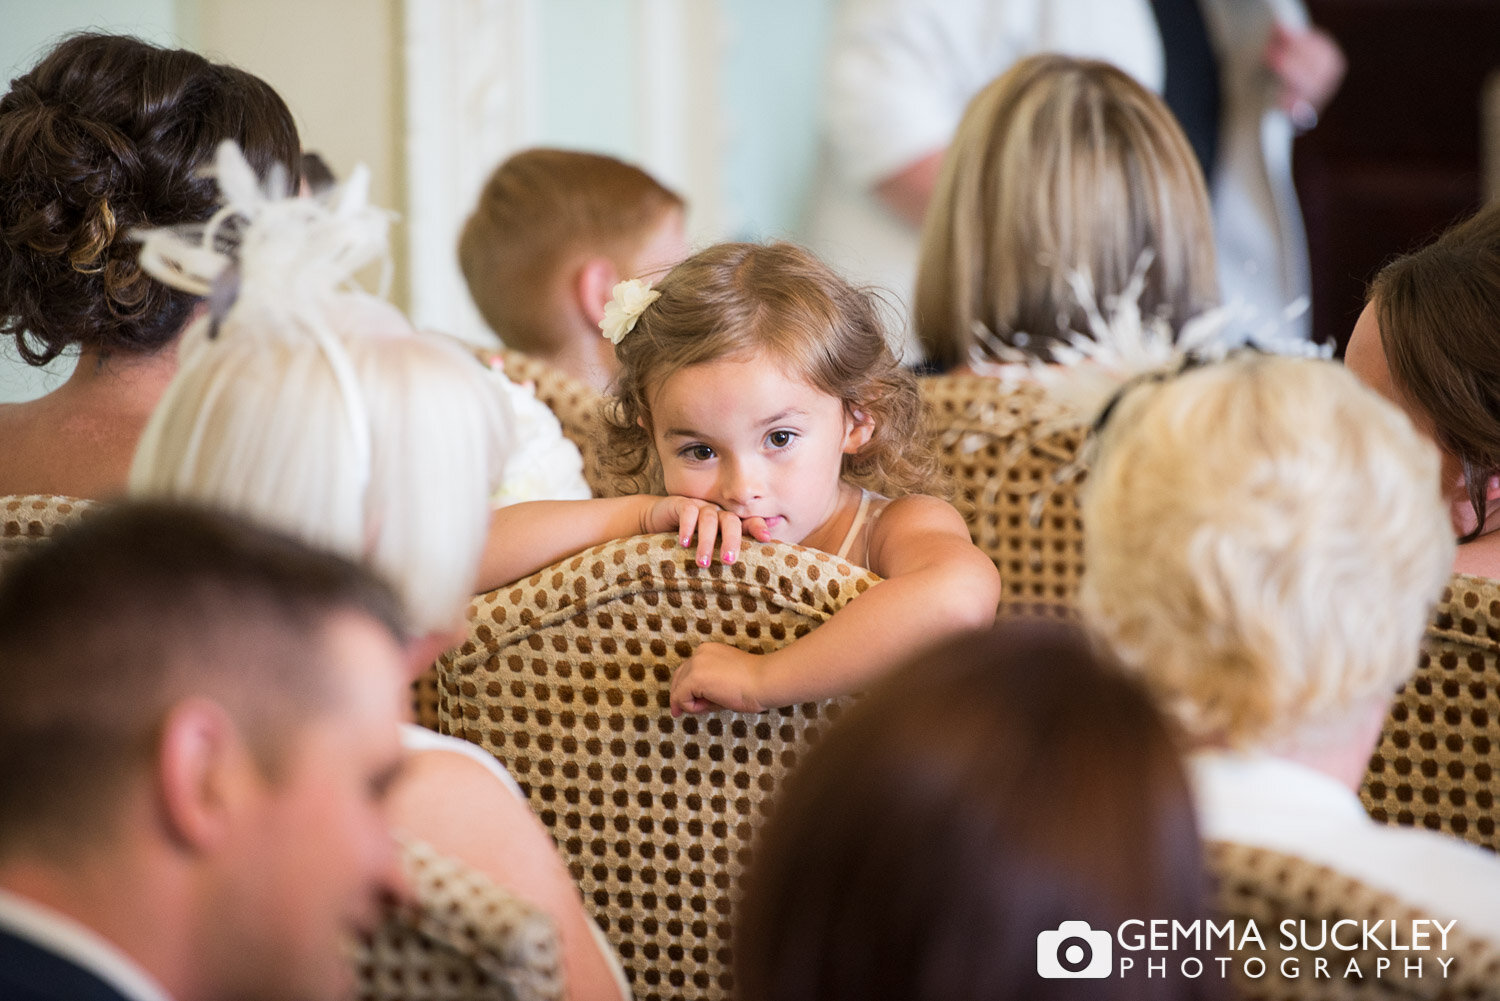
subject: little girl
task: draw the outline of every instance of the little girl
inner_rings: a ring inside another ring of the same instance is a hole
[[[670,689],[673,714],[723,708],[752,711],[855,692],[914,652],[946,635],[990,624],[1001,593],[994,564],[972,544],[960,514],[943,500],[910,491],[937,479],[935,458],[922,436],[921,403],[914,378],[901,368],[888,348],[872,297],[851,287],[812,255],[793,245],[724,244],[707,249],[674,268],[654,291],[637,281],[620,283],[601,325],[622,364],[608,428],[607,462],[666,495],[522,504],[496,511],[479,584],[483,590],[507,584],[591,545],[634,534],[676,530],[684,547],[695,543],[699,565],[708,566],[717,541],[724,563],[735,561],[744,531],[758,540],[793,543],[834,553],[885,578],[815,630],[783,649],[757,656],[719,643],[703,643],[677,670]]]

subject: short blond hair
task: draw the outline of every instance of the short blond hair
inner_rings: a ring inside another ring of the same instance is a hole
[[[1336,363],[1245,354],[1127,394],[1103,431],[1083,501],[1086,566],[1079,602],[1087,622],[1127,665],[1140,672],[1194,738],[1260,748],[1341,720],[1376,698],[1387,698],[1415,670],[1425,623],[1449,573],[1454,547],[1447,510],[1439,490],[1439,452],[1401,413]]]
[[[685,201],[641,169],[609,156],[561,149],[538,148],[521,151],[500,164],[488,179],[459,237],[458,259],[472,298],[483,318],[509,348],[544,356],[558,350],[568,338],[559,316],[555,288],[569,262],[583,253],[605,256],[623,271],[630,267],[652,232],[671,210],[682,211]]]
[[[1085,319],[1069,283],[1071,273],[1088,277],[1102,306],[1125,288],[1146,252],[1152,255],[1140,301],[1143,315],[1162,315],[1174,329],[1219,302],[1211,210],[1202,171],[1185,136],[1162,100],[1117,68],[1106,63],[1047,54],[1021,60],[972,99],[946,155],[923,232],[914,309],[915,327],[928,359],[944,369],[970,362],[979,326],[1003,342],[1046,359],[1049,345],[1069,331],[1087,332]]]

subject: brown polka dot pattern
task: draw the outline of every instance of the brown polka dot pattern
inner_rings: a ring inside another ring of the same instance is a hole
[[[1446,918],[1417,910],[1397,897],[1330,868],[1268,849],[1217,841],[1207,846],[1207,862],[1216,886],[1215,902],[1219,920],[1234,918],[1238,929],[1253,918],[1267,948],[1263,951],[1250,941],[1244,949],[1221,948],[1218,939],[1210,955],[1234,955],[1231,978],[1238,1001],[1357,1001],[1361,999],[1500,999],[1500,950],[1456,927],[1449,932],[1447,948],[1421,952],[1424,976],[1408,975],[1402,960],[1408,953],[1366,950],[1345,951],[1321,940],[1322,921],[1400,921],[1409,928],[1411,919]],[[1308,921],[1308,943],[1284,952],[1281,921]],[[1245,975],[1245,961],[1257,956],[1265,961],[1265,975],[1255,978]],[[1300,977],[1281,976],[1280,965],[1284,958],[1296,958]],[[1352,959],[1358,963],[1364,978],[1342,977]],[[1322,979],[1311,976],[1320,957],[1331,975]],[[1376,958],[1383,956],[1392,962],[1378,977],[1374,976]],[[1437,974],[1439,959],[1452,959],[1446,977]],[[1380,939],[1386,942],[1390,925],[1385,924]]]
[[[1500,785],[1500,581],[1454,574],[1433,615],[1415,674],[1399,691],[1386,718],[1379,744],[1372,756],[1361,793],[1366,808],[1376,820],[1449,832],[1492,850],[1500,850],[1496,793]]]
[[[498,356],[507,375],[514,381],[532,384],[536,395],[558,418],[565,436],[579,448],[584,464],[584,475],[596,497],[618,496],[632,492],[630,485],[602,472],[598,458],[604,437],[602,410],[606,398],[591,387],[535,357],[509,349],[485,352],[492,357]]]
[[[757,828],[783,775],[851,699],[803,704],[754,715],[726,712],[671,718],[667,691],[673,670],[701,642],[719,640],[756,653],[776,649],[804,634],[879,580],[872,574],[825,553],[782,544],[748,544],[735,564],[699,568],[671,534],[617,540],[563,561],[518,584],[477,597],[469,609],[469,640],[440,660],[442,729],[482,745],[506,763],[555,837],[592,911],[617,949],[631,977],[635,999],[726,999],[731,991],[730,929],[732,899]]]
[[[96,506],[94,502],[78,498],[55,495],[8,495],[0,498],[0,569],[5,561],[36,542],[46,539],[75,519],[84,515]]]
[[[393,909],[375,933],[356,950],[357,996],[363,1001],[562,1001],[565,995],[559,943],[550,917],[461,862],[441,855],[421,841],[409,840],[401,843],[402,858],[416,899]]]
[[[1071,617],[1083,571],[1083,535],[1076,490],[1082,475],[1076,462],[1083,439],[1083,429],[1047,432],[1043,424],[1060,414],[1034,383],[1009,383],[986,376],[950,374],[920,378],[919,382],[937,432],[941,460],[955,486],[955,504],[967,522],[973,542],[990,557],[1000,571],[1003,585],[1000,613]]]

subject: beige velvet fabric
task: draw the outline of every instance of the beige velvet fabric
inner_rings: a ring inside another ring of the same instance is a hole
[[[699,568],[671,534],[616,540],[564,561],[514,586],[481,595],[470,607],[470,639],[440,662],[442,728],[495,752],[527,791],[533,808],[551,830],[590,907],[624,962],[637,998],[725,999],[731,991],[731,907],[754,835],[783,776],[851,699],[845,698],[749,714],[724,711],[672,719],[667,691],[673,670],[701,642],[719,640],[753,652],[771,651],[804,634],[879,580],[873,574],[827,554],[784,544],[747,544],[736,564]]]
[[[1081,476],[1074,465],[1084,438],[1083,429],[1047,431],[1061,414],[1034,382],[1009,382],[988,376],[949,374],[919,379],[938,438],[941,459],[954,484],[954,502],[968,524],[972,540],[994,561],[1002,577],[1001,614],[1033,614],[1071,617],[1083,571],[1083,535],[1077,493]]]
[[[413,899],[393,908],[379,929],[356,950],[357,996],[363,1001],[562,1001],[565,995],[559,940],[549,917],[462,863],[439,854],[422,841],[411,840],[401,843],[403,861],[413,892]]]
[[[1397,692],[1360,792],[1366,808],[1378,820],[1448,832],[1493,850],[1500,850],[1496,793],[1500,786],[1500,581],[1454,574],[1433,615],[1415,675]]]
[[[36,542],[48,538],[61,527],[89,512],[97,504],[88,500],[57,495],[7,495],[0,498],[0,570],[6,561]]]
[[[1217,920],[1233,917],[1240,926],[1253,918],[1267,948],[1264,952],[1249,942],[1243,950],[1214,948],[1213,955],[1233,954],[1232,995],[1242,1001],[1355,1001],[1359,999],[1414,999],[1500,998],[1500,952],[1456,926],[1450,931],[1447,951],[1436,949],[1420,953],[1375,951],[1361,936],[1361,949],[1345,952],[1320,938],[1321,921],[1385,921],[1376,940],[1389,941],[1389,921],[1400,921],[1409,930],[1411,920],[1436,917],[1416,911],[1396,897],[1349,876],[1290,855],[1256,847],[1218,841],[1208,846],[1208,865],[1215,879]],[[1281,921],[1308,921],[1309,943],[1325,947],[1282,950]],[[1245,974],[1245,962],[1256,955],[1265,961],[1266,974],[1255,979]],[[1407,975],[1403,960],[1410,955],[1423,957],[1422,976]],[[1295,960],[1296,978],[1281,976],[1280,965],[1285,959]],[[1344,977],[1351,961],[1357,962],[1364,978]],[[1331,976],[1314,977],[1317,959],[1323,959]],[[1391,964],[1375,977],[1376,960],[1383,955]],[[1445,977],[1440,974],[1439,958],[1452,960]],[[1345,930],[1343,942],[1354,941]]]

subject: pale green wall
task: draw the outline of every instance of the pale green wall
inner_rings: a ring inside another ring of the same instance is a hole
[[[271,4],[218,0],[0,0],[0,67],[6,80],[30,67],[60,34],[87,27],[135,33],[158,43],[199,47],[264,75],[284,92],[313,144],[330,148],[343,171],[357,160],[374,161],[381,204],[400,204],[401,157],[398,114],[382,106],[390,86],[361,79],[357,91],[375,96],[353,106],[341,103],[341,88],[322,87],[294,71],[306,60],[273,44],[274,30],[255,39],[246,18],[264,18],[274,25],[305,2],[300,17],[351,17],[363,31],[321,24],[319,37],[340,38],[344,57],[363,52],[363,63],[399,61],[399,0],[278,0]],[[794,234],[816,157],[819,84],[832,0],[720,0],[724,37],[702,43],[725,46],[726,58],[717,66],[724,168],[718,182],[725,201],[725,231],[713,236],[756,239]],[[639,76],[629,61],[640,48],[640,22],[631,5],[614,0],[547,0],[537,8],[544,52],[540,61],[538,142],[610,153],[633,161],[641,158]],[[47,391],[62,376],[39,373],[20,364],[9,345],[0,343],[0,401],[29,398]],[[352,116],[347,138],[335,128]]]
[[[728,58],[723,68],[726,114],[730,115],[725,183],[726,195],[736,215],[736,238],[794,238],[813,174],[818,146],[817,136],[824,51],[831,23],[832,4],[826,0],[724,0],[728,22]]]

